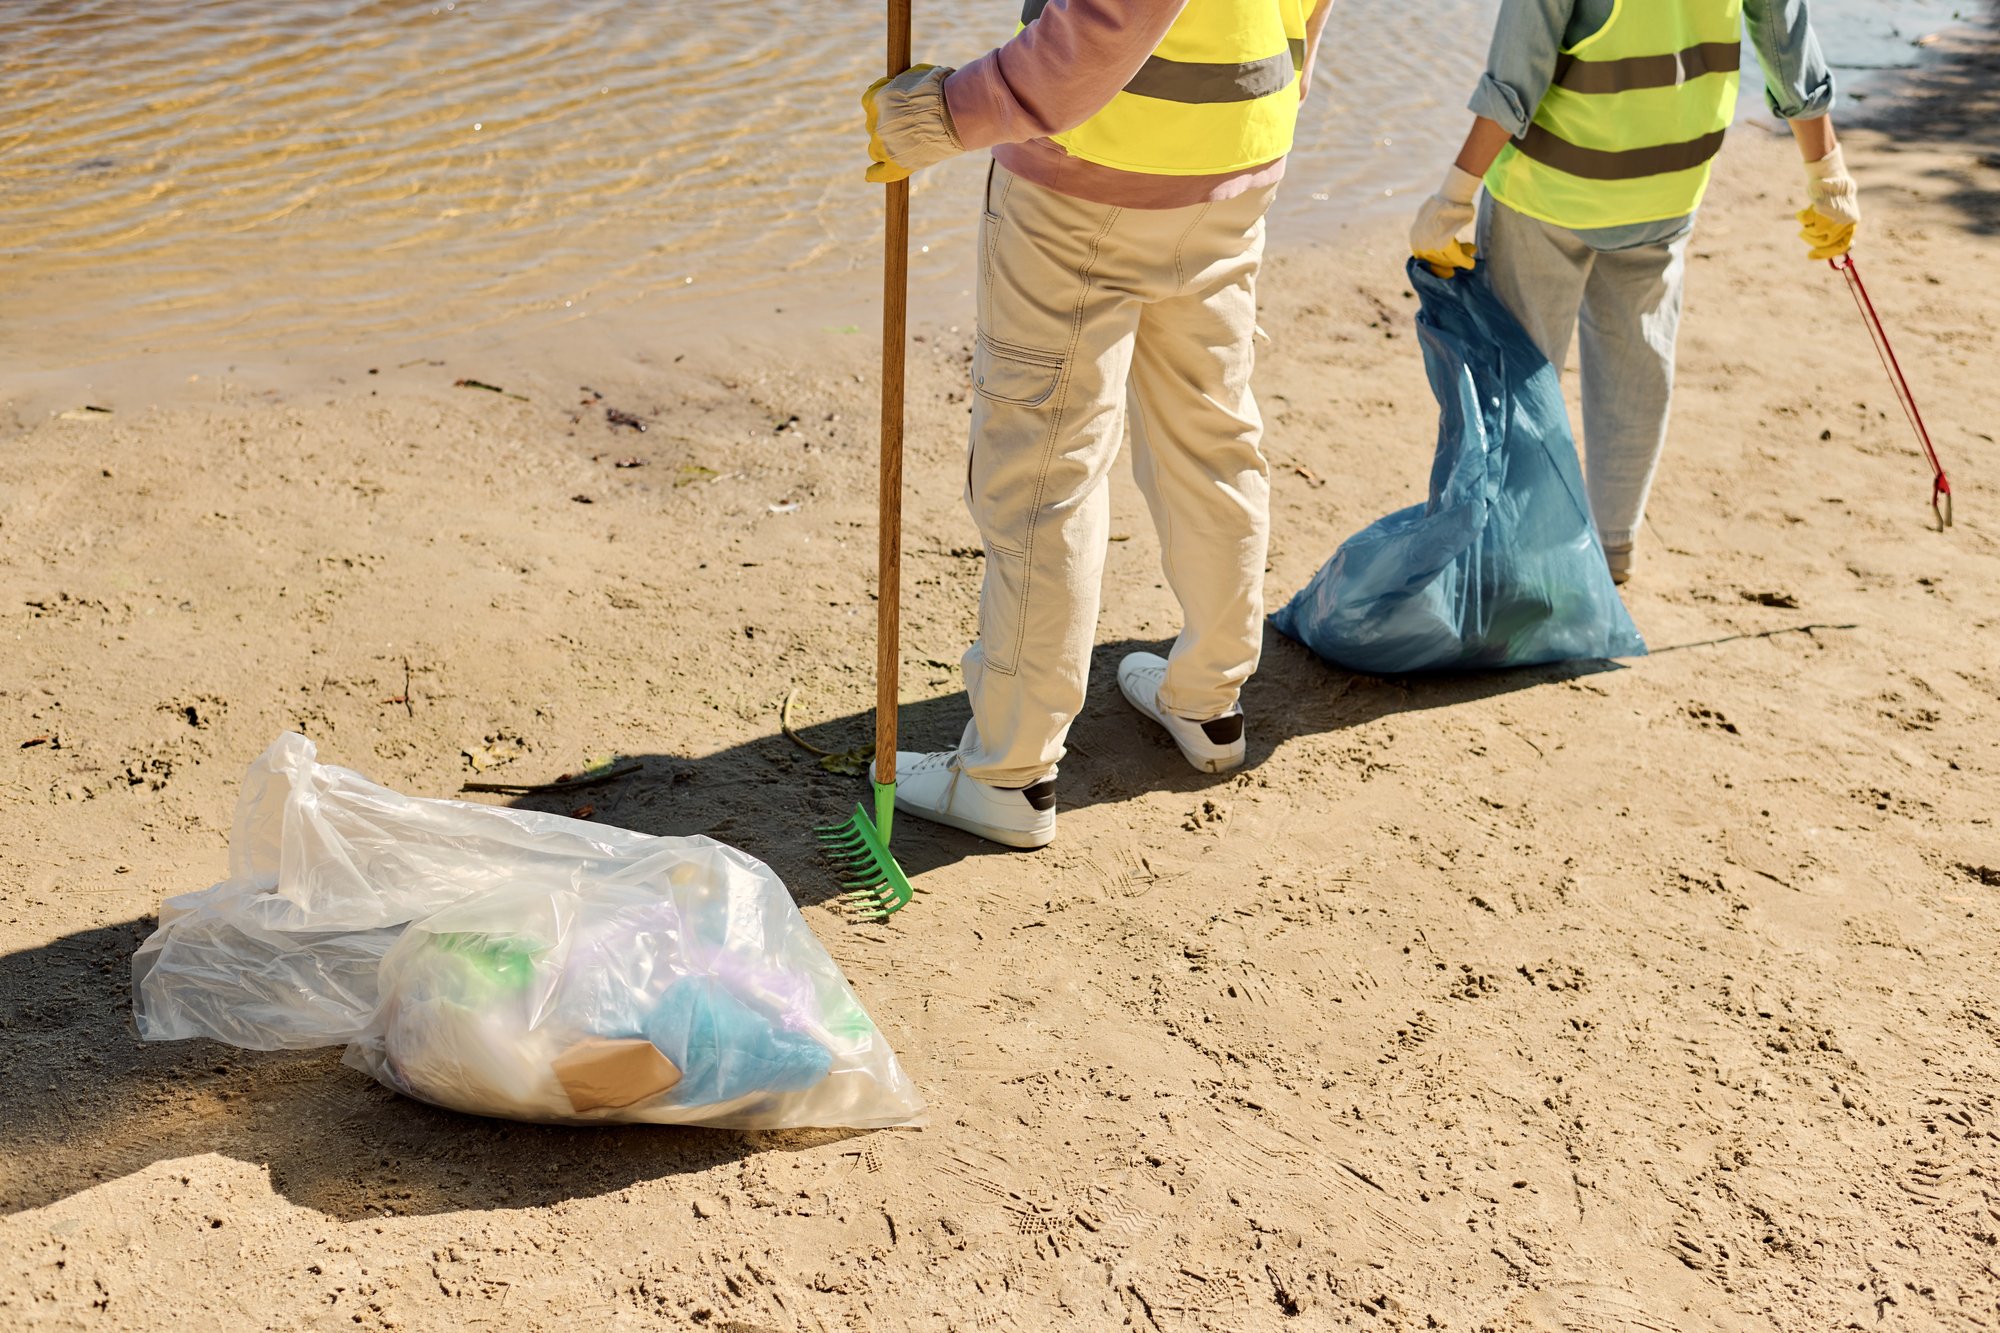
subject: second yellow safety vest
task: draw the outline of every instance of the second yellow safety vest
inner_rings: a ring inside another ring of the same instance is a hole
[[[1609,227],[1678,218],[1695,212],[1706,191],[1713,160],[1734,117],[1739,91],[1743,0],[1619,0],[1604,28],[1560,54],[1553,81],[1524,136],[1504,148],[1485,178],[1493,197],[1519,212],[1570,229]]]
[[[1153,55],[1109,105],[1081,125],[1052,137],[1071,155],[1107,167],[1150,175],[1182,176],[1219,174],[1261,166],[1286,155],[1292,147],[1306,53],[1305,0],[1190,0]],[[1021,19],[1023,27],[1040,17],[1048,0],[1028,0]]]

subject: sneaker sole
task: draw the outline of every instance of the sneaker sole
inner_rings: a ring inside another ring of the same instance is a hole
[[[1018,850],[1037,850],[1048,845],[1055,837],[1055,827],[1035,831],[998,829],[988,826],[976,826],[959,821],[939,812],[905,804],[899,800],[896,807],[899,812],[935,825],[952,828],[983,840]]]

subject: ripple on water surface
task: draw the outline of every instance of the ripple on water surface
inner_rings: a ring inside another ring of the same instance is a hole
[[[880,213],[857,177],[854,95],[880,63],[876,7],[847,0],[803,0],[781,9],[633,0],[0,0],[0,304],[18,313],[0,332],[0,358],[50,366],[154,347],[233,349],[301,347],[439,329],[466,331],[534,314],[565,317],[704,291],[740,291],[872,265]],[[1479,67],[1495,0],[1430,0],[1420,33],[1396,0],[1341,0],[1287,195],[1291,225],[1319,229],[1436,174],[1464,120],[1460,109]],[[1005,37],[1014,25],[1012,0],[919,4],[919,53],[959,60]],[[959,163],[920,182],[916,239],[933,247],[933,270],[972,244],[965,198],[976,188],[976,163]],[[1886,36],[1848,59],[1907,49],[1907,28],[1949,18],[1949,4],[1863,5]]]

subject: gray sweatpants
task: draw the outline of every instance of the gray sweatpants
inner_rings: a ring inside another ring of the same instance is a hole
[[[1639,529],[1665,438],[1673,388],[1675,344],[1682,307],[1689,231],[1669,242],[1614,251],[1596,251],[1575,232],[1521,214],[1487,196],[1482,202],[1478,223],[1478,256],[1494,291],[1550,362],[1561,370],[1579,322],[1584,468],[1594,523],[1606,548],[1630,548]]]

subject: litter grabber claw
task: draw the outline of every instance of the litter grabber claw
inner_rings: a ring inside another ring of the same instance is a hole
[[[889,850],[894,808],[899,691],[899,613],[909,216],[909,184],[906,178],[886,185],[878,569],[877,683],[874,816],[861,804],[845,823],[816,830],[843,879],[844,899],[858,917],[882,919],[911,902],[913,887]],[[888,0],[888,74],[893,77],[909,67],[911,59],[911,0]]]
[[[1886,332],[1850,253],[1829,260],[1829,266],[1842,274],[1869,330],[1879,356],[1890,377],[1892,385],[1933,471],[1932,507],[1941,532],[1953,526],[1953,495],[1949,479],[1936,451]]]

